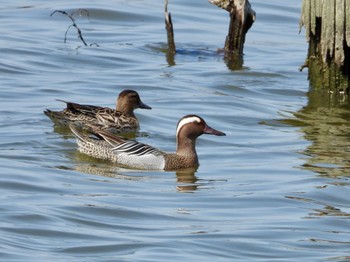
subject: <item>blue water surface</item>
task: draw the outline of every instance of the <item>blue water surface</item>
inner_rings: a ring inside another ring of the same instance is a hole
[[[298,67],[305,62],[308,47],[303,30],[299,34],[300,0],[285,1],[269,0],[264,2],[252,0],[251,4],[256,13],[256,21],[246,36],[244,66],[241,70],[230,70],[218,49],[223,47],[229,24],[229,13],[205,1],[170,1],[168,8],[173,18],[175,38],[178,52],[171,62],[166,54],[166,34],[164,26],[164,2],[135,0],[99,1],[5,1],[1,4],[0,74],[0,261],[338,261],[349,261],[349,147],[349,107],[346,101],[335,100],[328,93],[310,92],[306,69],[300,73]],[[199,114],[211,126],[226,133],[227,137],[201,136],[196,143],[201,166],[196,172],[162,172],[130,170],[80,154],[72,134],[61,128],[55,128],[43,112],[46,108],[61,110],[64,106],[58,99],[114,107],[117,95],[124,88],[138,91],[143,101],[154,109],[135,111],[142,125],[135,139],[169,151],[175,151],[175,130],[178,119],[187,114]],[[67,16],[57,13],[50,16],[56,9],[72,13],[88,47],[83,44]]]

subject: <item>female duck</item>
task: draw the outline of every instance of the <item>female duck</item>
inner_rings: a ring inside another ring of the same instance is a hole
[[[97,128],[112,133],[119,133],[134,132],[139,129],[139,122],[134,114],[134,110],[138,108],[146,109],[150,109],[152,108],[142,102],[137,92],[132,90],[124,90],[119,95],[116,102],[116,110],[110,108],[90,105],[85,105],[59,100],[66,103],[67,105],[66,109],[59,111],[52,111],[48,109],[43,112],[53,121],[55,125],[68,126],[71,122],[84,129],[90,130]]]
[[[95,129],[92,134],[95,136],[89,136],[84,134],[75,125],[69,125],[73,133],[76,134],[79,151],[86,154],[97,158],[111,161],[117,164],[136,169],[159,170],[175,170],[187,168],[197,168],[199,165],[198,158],[195,147],[197,137],[203,134],[210,134],[220,136],[225,136],[225,133],[214,129],[208,126],[204,120],[200,117],[195,115],[187,115],[178,122],[176,134],[177,146],[176,153],[167,153],[148,145],[132,140],[128,140],[101,130]]]

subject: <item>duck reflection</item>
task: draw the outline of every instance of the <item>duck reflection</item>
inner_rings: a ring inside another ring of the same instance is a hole
[[[198,179],[195,175],[196,169],[192,168],[188,168],[190,169],[186,169],[179,171],[176,172],[177,179],[177,183],[182,184],[177,186],[177,190],[180,192],[192,192],[198,189],[199,184],[197,184]]]
[[[71,156],[75,163],[73,169],[82,173],[104,177],[119,179],[139,181],[148,178],[147,173],[151,171],[137,171],[125,168],[111,164],[102,160],[96,159],[76,151]],[[178,192],[185,192],[189,193],[193,192],[199,188],[200,184],[198,184],[198,179],[195,175],[196,169],[194,168],[189,168],[177,171],[176,172],[177,184],[176,188]],[[154,171],[157,172],[165,172],[163,171]]]
[[[110,164],[109,162],[91,157],[87,155],[81,153],[76,150],[72,150],[70,154],[70,158],[74,161],[74,165],[72,169],[82,173],[104,177],[114,178],[117,179],[134,180],[136,181],[145,179],[145,176],[139,174],[142,172],[142,174],[150,171],[138,171],[133,170]],[[199,185],[198,182],[198,178],[195,176],[196,168],[188,168],[176,172],[176,176],[178,185],[176,187],[178,192],[192,192],[198,189]],[[59,126],[54,128],[54,132],[60,134],[65,139],[70,139],[74,138],[69,128]],[[131,139],[137,137],[143,136],[144,137],[149,135],[145,133],[138,132],[136,133],[132,133],[122,134],[126,137]],[[63,169],[67,169],[67,167],[58,167]],[[163,172],[161,171],[155,171],[158,172]]]
[[[85,174],[96,175],[96,176],[128,180],[143,180],[142,176],[132,175],[128,175],[126,171],[128,170],[118,166],[112,165],[105,161],[101,160],[82,154],[76,150],[71,157],[75,163],[73,169],[77,171]]]
[[[281,120],[285,123],[299,128],[304,133],[304,137],[312,143],[303,153],[309,157],[302,168],[316,172],[323,176],[331,177],[344,176],[349,176],[350,160],[350,105],[348,97],[342,94],[334,94],[318,90],[316,91],[311,91],[308,95],[309,100],[307,105],[299,111],[293,114],[296,118]]]

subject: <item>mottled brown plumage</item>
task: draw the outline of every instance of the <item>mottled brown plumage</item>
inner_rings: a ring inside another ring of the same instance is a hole
[[[176,153],[167,153],[148,145],[132,140],[126,139],[102,130],[94,129],[88,136],[72,124],[69,125],[73,133],[76,134],[79,151],[86,154],[97,158],[111,161],[119,165],[137,169],[160,170],[176,170],[188,168],[197,168],[199,165],[198,158],[195,147],[197,137],[203,134],[211,134],[219,136],[224,136],[225,134],[208,126],[204,120],[198,116],[194,115],[187,115],[178,122],[176,135],[177,143]]]
[[[87,130],[91,130],[95,128],[116,134],[121,133],[134,132],[139,129],[139,122],[134,113],[134,110],[138,108],[147,109],[152,109],[142,102],[137,92],[132,90],[124,90],[119,95],[116,102],[116,109],[112,109],[107,107],[103,107],[90,105],[83,105],[76,103],[59,100],[67,104],[67,106],[64,110],[60,111],[45,110],[44,113],[53,121],[55,125],[64,126],[68,126],[71,122],[80,127]]]

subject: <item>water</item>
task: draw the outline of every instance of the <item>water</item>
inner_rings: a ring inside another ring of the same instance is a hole
[[[167,63],[163,10],[163,1],[37,1],[31,3],[16,1],[4,1],[1,8],[0,117],[1,147],[0,160],[0,260],[5,261],[275,261],[349,261],[349,147],[349,106],[347,102],[319,92],[308,93],[307,70],[301,73],[297,69],[304,61],[307,49],[304,33],[298,34],[301,1],[250,1],[258,19],[247,35],[243,70],[231,71],[216,50],[223,46],[228,26],[228,14],[204,1],[170,1],[169,8],[173,16],[176,43],[179,51],[171,65]],[[60,99],[113,107],[117,93],[126,88],[136,89],[145,103],[153,107],[152,111],[140,110],[136,112],[142,125],[136,139],[168,151],[175,150],[174,129],[179,118],[188,113],[200,114],[213,127],[227,133],[226,137],[203,136],[198,140],[197,149],[201,165],[196,172],[148,172],[123,169],[78,153],[73,136],[66,130],[52,127],[50,120],[42,113],[45,108],[61,109],[64,105],[54,99]],[[73,27],[68,30],[66,44],[63,37],[71,21],[61,14],[49,15],[55,10],[73,11],[80,8],[88,10],[89,18],[83,11],[76,21],[87,43],[92,45],[85,48]]]

